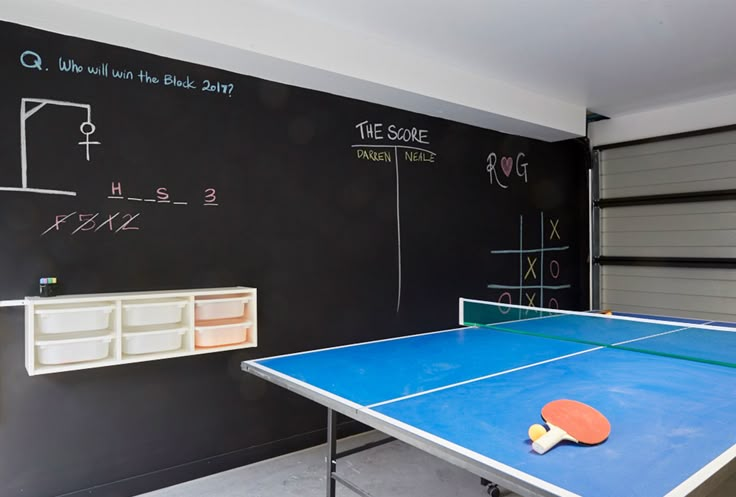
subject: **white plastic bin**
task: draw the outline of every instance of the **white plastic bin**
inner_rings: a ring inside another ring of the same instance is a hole
[[[110,349],[111,337],[95,337],[72,340],[41,340],[37,341],[37,363],[44,365],[54,365],[92,361],[103,359],[109,356]]]
[[[172,329],[143,332],[132,332],[123,334],[123,354],[136,355],[178,350],[182,347],[182,338],[186,330],[183,328]]]
[[[128,327],[136,327],[178,323],[182,321],[182,312],[188,301],[182,299],[160,299],[136,302],[125,302],[122,304],[123,312],[123,326]]]
[[[90,303],[90,304],[71,306],[39,306],[35,308],[35,314],[37,330],[41,333],[49,334],[104,330],[108,329],[110,316],[115,307],[108,303]]]
[[[213,347],[238,344],[247,341],[248,330],[253,324],[249,321],[230,322],[205,326],[195,326],[195,347]]]
[[[243,317],[245,310],[245,306],[250,300],[250,296],[238,296],[236,297],[197,297],[195,304],[195,321],[202,321]]]

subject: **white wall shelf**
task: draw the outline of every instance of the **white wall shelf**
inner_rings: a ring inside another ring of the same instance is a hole
[[[144,292],[73,295],[50,297],[28,297],[23,301],[25,305],[25,363],[29,375],[35,375],[163,359],[253,347],[257,346],[257,292],[255,288],[243,287]]]

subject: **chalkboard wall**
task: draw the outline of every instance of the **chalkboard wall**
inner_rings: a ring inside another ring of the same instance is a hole
[[[218,287],[245,285],[259,290],[259,347],[253,349],[28,378],[23,365],[23,316],[21,308],[0,308],[0,496],[131,495],[321,442],[325,415],[320,407],[239,371],[240,360],[451,327],[456,323],[458,296],[575,309],[587,302],[586,146],[576,141],[550,144],[102,44],[0,22],[0,64],[3,82],[0,98],[0,300],[37,295],[39,277],[57,276],[65,294]]]

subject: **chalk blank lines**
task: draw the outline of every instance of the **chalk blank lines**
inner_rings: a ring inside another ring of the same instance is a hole
[[[109,199],[118,200],[125,200],[135,202],[139,202],[158,203],[162,204],[185,205],[189,205],[189,203],[184,201],[176,201],[155,199],[151,199],[134,197],[114,196],[111,195],[106,197]],[[205,203],[202,205],[209,206],[217,206],[220,204],[212,203]]]

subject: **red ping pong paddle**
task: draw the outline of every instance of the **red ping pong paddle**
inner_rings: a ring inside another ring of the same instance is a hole
[[[550,428],[549,431],[533,442],[533,450],[542,455],[562,440],[567,440],[577,443],[592,445],[602,443],[608,438],[611,428],[610,424],[606,417],[591,406],[574,400],[560,399],[548,403],[542,408],[541,415]]]

